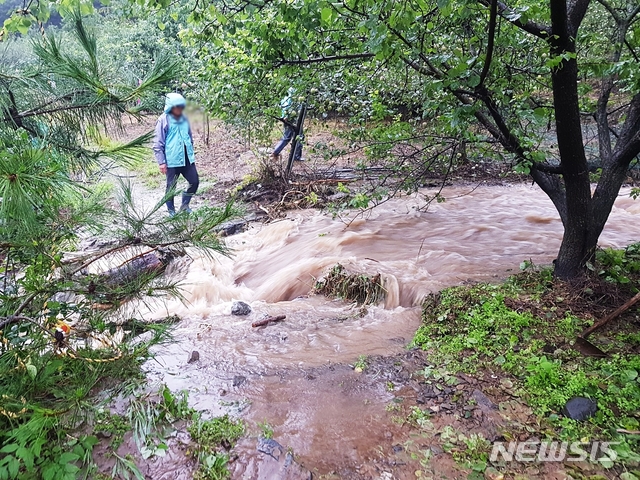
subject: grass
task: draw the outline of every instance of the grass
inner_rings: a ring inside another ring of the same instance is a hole
[[[157,164],[154,159],[148,158],[138,162],[136,162],[133,166],[134,171],[138,174],[137,176],[146,187],[150,189],[158,189],[164,182],[165,176],[161,173]]]
[[[639,345],[633,322],[626,327],[621,319],[613,332],[599,332],[602,338],[591,338],[611,355],[606,358],[586,358],[572,348],[576,336],[594,321],[585,312],[602,307],[591,300],[602,278],[576,288],[553,281],[549,270],[521,273],[498,285],[482,284],[450,288],[428,297],[423,304],[422,325],[416,333],[413,344],[430,352],[431,362],[445,367],[424,373],[443,376],[459,372],[495,375],[512,388],[512,393],[525,401],[538,416],[540,425],[538,434],[544,439],[578,440],[585,439],[605,439],[620,442],[615,448],[622,464],[633,465],[640,460],[640,442],[637,435],[621,433],[620,430],[635,431],[640,429],[640,358],[637,354]],[[586,422],[577,422],[561,415],[565,402],[575,396],[590,397],[598,402],[598,412]],[[607,341],[607,337],[624,338],[626,343]],[[601,287],[608,291],[609,285]]]
[[[315,292],[329,297],[338,298],[348,302],[355,302],[361,305],[373,304],[377,304],[383,301],[386,294],[380,274],[372,276],[361,274],[354,274],[347,272],[343,265],[337,264],[322,278],[317,280],[314,287]]]
[[[270,424],[265,420],[266,421],[258,423],[258,428],[260,429],[261,435],[260,433],[261,438],[268,439],[272,439],[274,435],[274,429],[272,425]]]
[[[228,458],[227,451],[231,449],[240,437],[244,434],[245,428],[243,423],[232,419],[227,415],[206,420],[202,420],[198,416],[189,427],[188,430],[193,442],[193,454],[199,459],[199,468],[194,476],[194,480],[221,480],[229,478],[230,474],[227,468]]]
[[[227,415],[221,417],[217,417],[210,420],[194,422],[189,428],[189,432],[193,440],[199,444],[201,448],[209,450],[215,450],[218,446],[230,445],[234,444],[244,434],[244,426],[242,422],[233,420]]]

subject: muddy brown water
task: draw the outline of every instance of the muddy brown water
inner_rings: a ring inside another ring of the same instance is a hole
[[[354,220],[313,211],[292,212],[287,219],[269,224],[254,224],[246,232],[226,239],[233,253],[231,259],[219,255],[212,259],[194,255],[192,263],[181,272],[185,302],[172,301],[154,306],[152,315],[178,314],[183,319],[174,332],[174,342],[157,349],[155,359],[146,364],[150,381],[164,382],[173,390],[187,389],[194,407],[215,415],[230,411],[247,419],[252,435],[238,446],[239,457],[232,469],[234,478],[271,478],[260,470],[261,461],[255,451],[258,422],[268,422],[274,429],[277,441],[292,448],[300,462],[324,478],[384,478],[383,453],[397,441],[400,427],[391,423],[385,407],[395,396],[378,382],[362,381],[350,366],[361,355],[393,355],[403,352],[420,322],[420,301],[427,293],[464,282],[498,280],[517,270],[523,259],[548,265],[557,253],[563,228],[551,202],[538,188],[520,185],[507,187],[451,188],[443,192],[447,202],[431,205],[426,212],[419,209],[425,204],[419,196],[393,200]],[[385,305],[368,307],[365,313],[355,306],[310,294],[314,280],[338,262],[350,271],[382,274],[388,293]],[[622,192],[600,241],[602,246],[620,247],[640,239],[640,205]],[[171,466],[162,461],[162,471],[150,471],[150,478],[182,478],[184,466],[176,465],[174,477]],[[254,311],[246,318],[229,315],[234,299],[248,302]],[[288,316],[284,322],[252,329],[251,323],[265,314]],[[405,468],[394,466],[392,478],[414,478],[415,464],[408,463]],[[199,362],[186,363],[193,349],[199,352]]]

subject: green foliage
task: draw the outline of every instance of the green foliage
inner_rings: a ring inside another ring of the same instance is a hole
[[[360,355],[354,365],[354,370],[359,373],[365,371],[368,367],[368,359],[366,355]]]
[[[121,323],[137,314],[132,301],[167,295],[180,297],[176,282],[160,277],[165,264],[190,245],[211,256],[214,251],[226,252],[214,229],[234,212],[232,205],[172,219],[158,213],[164,201],[145,209],[134,199],[130,185],[120,184],[117,203],[111,197],[115,189],[96,182],[104,171],[118,165],[129,166],[148,154],[149,133],[125,144],[108,141],[109,132],[121,131],[125,114],[136,114],[138,99],[153,96],[174,77],[174,61],[156,57],[139,82],[124,80],[113,65],[103,62],[96,37],[74,10],[70,16],[70,32],[33,39],[34,64],[12,56],[12,62],[0,61],[0,307],[0,445],[0,479],[72,479],[93,474],[92,449],[96,442],[95,436],[78,437],[77,426],[96,422],[95,431],[111,435],[112,448],[116,449],[130,430],[143,458],[167,453],[163,427],[192,414],[185,395],[174,395],[164,387],[157,402],[135,388],[142,377],[140,365],[149,358],[149,346],[166,339],[166,326],[136,327],[117,344],[112,335]],[[122,393],[129,402],[127,413],[115,415],[105,408],[94,408],[96,387],[108,397]],[[113,478],[143,478],[131,457],[114,454]],[[106,241],[103,248],[72,252],[97,233]],[[135,269],[136,259],[155,254],[159,263],[150,269]],[[101,346],[93,349],[78,333],[95,336],[94,328],[100,331]],[[131,338],[147,328],[154,334],[149,342],[129,344]],[[64,338],[54,338],[58,323],[69,331]]]
[[[217,453],[206,455],[200,460],[200,465],[194,476],[194,480],[224,480],[229,478],[230,474],[227,468],[228,456],[224,454]]]
[[[482,434],[472,433],[468,435],[458,431],[450,426],[446,426],[440,434],[440,438],[443,443],[443,449],[451,454],[456,461],[475,472],[484,472],[486,468],[491,448],[491,444]]]
[[[416,424],[420,428],[424,430],[433,430],[433,425],[431,421],[431,414],[428,412],[416,406],[412,406],[411,411],[407,419],[410,422]]]
[[[224,444],[233,445],[241,437],[244,432],[244,426],[242,422],[233,420],[227,415],[203,421],[195,421],[189,428],[189,432],[193,440],[205,451],[213,452],[219,446]]]
[[[502,376],[506,385],[515,384],[514,389],[539,415],[555,429],[546,430],[548,436],[575,440],[585,437],[613,439],[622,442],[620,449],[627,452],[623,462],[635,459],[640,449],[636,439],[615,432],[638,424],[637,413],[640,408],[640,384],[637,379],[640,368],[640,358],[633,354],[613,353],[607,358],[584,358],[570,347],[574,339],[589,324],[567,312],[563,314],[556,306],[545,303],[543,294],[554,295],[544,271],[539,273],[523,273],[499,285],[483,284],[445,289],[440,294],[428,296],[423,308],[423,323],[415,335],[414,344],[430,352],[431,361],[437,365],[445,365],[448,373],[486,371]],[[559,414],[567,401],[574,396],[584,396],[595,399],[598,404],[598,413],[584,424],[563,417]],[[426,375],[433,376],[438,372],[429,368]]]
[[[265,420],[264,422],[258,423],[258,426],[261,432],[261,437],[267,439],[272,439],[274,434],[274,430],[272,426]]]
[[[95,434],[102,433],[108,435],[110,439],[110,446],[115,450],[117,450],[124,440],[124,435],[131,429],[127,418],[122,415],[112,414],[109,412],[104,410],[100,410],[96,413],[95,422],[93,429]]]
[[[195,445],[195,452],[199,460],[199,468],[194,477],[198,480],[221,480],[229,478],[229,471],[227,470],[228,456],[222,449],[230,449],[244,433],[245,429],[244,424],[240,421],[232,420],[227,414],[222,417],[218,417],[207,420],[196,418],[188,430]],[[262,431],[268,431],[266,427]]]
[[[19,479],[23,473],[50,479],[75,479],[81,468],[89,468],[92,464],[92,450],[97,442],[95,435],[83,436],[69,435],[79,420],[88,418],[93,407],[87,402],[95,385],[107,382],[120,382],[121,389],[141,378],[140,367],[147,356],[149,344],[140,344],[134,348],[121,347],[125,352],[121,356],[97,363],[91,360],[103,359],[103,352],[92,350],[79,351],[83,359],[57,355],[52,352],[35,356],[38,346],[32,339],[29,349],[10,349],[0,356],[0,384],[3,394],[0,404],[0,437],[4,446],[0,453],[0,479]],[[128,422],[122,417],[98,411],[96,415],[97,425],[95,431],[111,432],[114,449],[122,440],[122,435],[130,428]],[[159,338],[153,338],[152,343],[158,342]]]
[[[609,282],[623,284],[629,284],[633,278],[635,280],[640,272],[640,244],[632,244],[623,250],[619,250],[608,248],[596,251],[596,265],[590,264],[586,265],[590,270],[595,271],[597,270],[597,274]]]

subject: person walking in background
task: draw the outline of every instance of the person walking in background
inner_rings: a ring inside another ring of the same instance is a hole
[[[282,110],[281,117],[284,124],[284,131],[283,136],[273,151],[272,156],[274,160],[278,159],[282,151],[291,141],[294,137],[296,132],[295,124],[297,119],[298,110],[298,106],[294,104],[293,97],[295,93],[295,89],[290,87],[285,98],[279,103]],[[302,152],[304,137],[302,127],[298,135],[294,157],[295,161],[302,161]]]
[[[186,102],[185,98],[177,93],[168,93],[166,97],[164,112],[158,119],[155,130],[155,137],[153,145],[153,149],[160,171],[166,175],[166,192],[168,193],[175,188],[180,174],[188,183],[188,188],[183,192],[180,212],[191,213],[189,204],[199,185],[199,178],[195,163],[195,157],[192,134],[189,122],[184,113]],[[170,216],[176,215],[173,195],[165,202]]]

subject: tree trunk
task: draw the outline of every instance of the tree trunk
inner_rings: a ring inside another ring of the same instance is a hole
[[[573,233],[573,229],[565,229],[562,242],[555,264],[554,274],[557,278],[569,281],[578,278],[584,274],[584,266],[592,257],[597,245],[597,237],[587,234],[580,236]]]
[[[566,212],[564,223],[564,236],[555,266],[556,277],[567,280],[580,276],[584,265],[595,248],[591,241],[591,193],[588,166],[583,143],[578,91],[578,71],[575,41],[570,30],[566,0],[551,0],[551,15],[553,36],[550,40],[551,52],[554,57],[564,57],[559,65],[552,70],[552,81],[558,146],[564,183]]]

